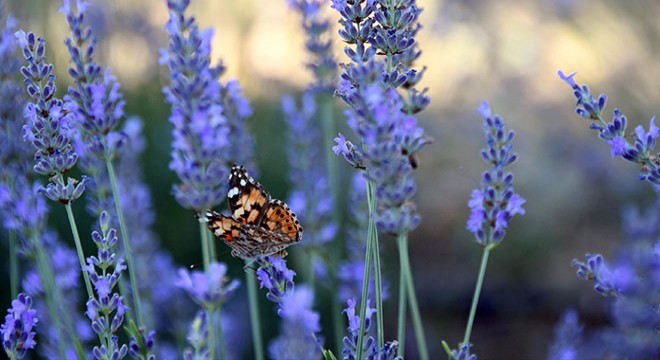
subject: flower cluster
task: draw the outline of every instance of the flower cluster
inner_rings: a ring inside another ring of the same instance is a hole
[[[325,5],[325,2],[318,0],[288,0],[290,6],[302,15],[302,25],[307,37],[305,46],[311,58],[307,64],[307,66],[313,73],[315,80],[309,89],[310,93],[331,93],[334,89],[334,84],[336,73],[337,65],[335,60],[332,56],[332,41],[326,37],[331,27],[330,21],[321,16],[321,7]]]
[[[169,0],[168,5],[170,16],[166,29],[170,38],[168,51],[163,51],[161,62],[170,67],[171,86],[164,89],[166,99],[172,106],[170,121],[174,126],[173,133],[171,169],[175,171],[183,183],[174,186],[174,193],[177,200],[182,206],[198,210],[207,209],[223,201],[226,191],[227,168],[225,155],[229,147],[228,138],[229,130],[220,99],[220,86],[216,79],[220,75],[221,69],[210,65],[210,51],[211,31],[200,31],[193,18],[184,14],[189,4],[188,0]]]
[[[72,37],[64,40],[74,67],[69,68],[69,74],[73,78],[75,85],[68,88],[69,96],[68,101],[76,105],[75,112],[78,118],[86,151],[92,153],[86,155],[104,159],[112,159],[124,140],[124,136],[117,131],[119,121],[124,115],[123,109],[125,102],[120,91],[120,85],[109,69],[105,70],[94,61],[96,40],[91,30],[85,23],[85,10],[88,4],[79,0],[75,0],[78,14],[75,13],[70,0],[64,0],[63,5],[60,9],[65,15],[70,28]]]
[[[79,291],[81,284],[81,268],[75,251],[64,245],[58,238],[55,232],[41,228],[33,237],[34,244],[28,256],[38,257],[40,251],[50,255],[48,261],[42,262],[38,260],[30,267],[23,278],[22,285],[25,292],[34,299],[35,308],[40,315],[40,325],[41,333],[49,335],[41,337],[38,351],[43,358],[55,358],[62,357],[62,349],[72,357],[76,356],[74,342],[78,340],[83,342],[91,340],[94,336],[89,323],[78,310],[78,305],[82,299]],[[58,302],[50,302],[53,297],[59,298]]]
[[[472,211],[467,224],[467,229],[475,234],[478,243],[482,246],[496,246],[504,237],[508,224],[512,217],[518,214],[524,215],[525,211],[521,206],[527,201],[514,192],[513,185],[513,174],[505,171],[505,167],[516,161],[518,155],[511,151],[511,143],[515,135],[513,131],[505,131],[504,124],[499,116],[492,116],[489,104],[484,101],[478,111],[484,118],[485,122],[484,127],[488,148],[482,150],[481,154],[483,159],[492,167],[483,174],[482,187],[473,191],[468,205]]]
[[[207,313],[203,311],[199,311],[190,325],[187,337],[187,342],[194,348],[185,350],[183,355],[185,360],[209,359],[209,354],[206,345],[208,334],[208,320]]]
[[[20,293],[16,299],[12,301],[12,307],[8,310],[8,314],[5,318],[5,322],[0,327],[0,334],[2,334],[2,344],[5,351],[10,359],[20,359],[24,358],[28,350],[34,348],[36,344],[34,337],[36,335],[32,328],[37,324],[38,320],[36,311],[32,309],[32,300],[30,296]]]
[[[182,268],[179,271],[179,278],[175,285],[186,291],[194,301],[207,310],[211,310],[215,309],[231,297],[239,285],[238,280],[229,281],[227,275],[227,268],[226,264],[214,262],[210,264],[207,272],[196,271],[190,272]]]
[[[624,225],[627,235],[626,241],[616,249],[615,255],[608,261],[599,253],[586,254],[586,261],[573,260],[572,264],[576,269],[579,278],[593,282],[595,291],[606,297],[609,304],[609,315],[611,324],[592,332],[584,343],[580,342],[581,328],[576,315],[566,315],[558,329],[556,344],[551,350],[553,354],[564,352],[569,355],[565,358],[657,358],[660,354],[660,346],[657,340],[660,323],[660,300],[658,296],[660,289],[660,279],[657,275],[660,264],[660,244],[658,240],[660,233],[657,223],[660,212],[660,202],[656,202],[646,213],[635,209],[624,212]],[[596,102],[586,86],[576,84],[573,73],[567,76],[559,71],[559,76],[573,88],[578,102],[578,114],[595,121],[590,126],[599,132],[599,136],[611,144],[613,156],[621,156],[626,160],[640,164],[642,171],[639,178],[658,185],[656,155],[652,153],[656,139],[660,133],[652,118],[648,132],[641,125],[636,128],[634,134],[634,145],[628,142],[626,133],[627,119],[619,110],[615,108],[613,121],[608,123],[603,120],[601,113],[605,106],[606,97],[602,94]]]
[[[376,221],[380,231],[395,234],[407,233],[417,227],[421,219],[411,199],[417,189],[411,171],[417,166],[416,155],[430,141],[412,115],[423,108],[422,104],[428,104],[428,99],[422,93],[414,92],[414,96],[403,97],[396,89],[400,87],[411,89],[421,78],[421,73],[407,67],[412,65],[412,59],[419,56],[419,51],[413,51],[415,43],[414,36],[419,26],[416,21],[420,11],[413,1],[405,1],[401,4],[394,4],[389,1],[378,1],[356,2],[335,0],[332,6],[342,15],[340,37],[353,47],[347,46],[344,51],[353,63],[342,64],[341,83],[336,93],[351,107],[346,112],[349,126],[361,137],[361,146],[357,147],[341,134],[335,139],[337,145],[332,149],[336,154],[340,154],[354,167],[365,170],[365,176],[376,185],[375,193],[378,201]],[[379,60],[377,55],[385,55],[387,59]],[[415,99],[414,104],[403,99]]]
[[[170,40],[168,49],[163,51],[161,62],[169,66],[171,83],[169,87],[165,88],[166,99],[172,106],[170,121],[174,126],[173,133],[171,169],[176,172],[182,182],[174,187],[174,194],[177,200],[182,206],[197,210],[208,209],[222,202],[226,193],[227,165],[232,162],[246,163],[252,154],[252,141],[248,136],[243,123],[244,118],[252,113],[248,102],[242,97],[238,83],[231,83],[224,87],[217,80],[224,70],[222,66],[211,66],[210,56],[212,31],[200,31],[193,17],[186,17],[185,12],[190,2],[189,0],[168,0],[170,18],[166,27]]]
[[[96,359],[105,359],[109,358],[120,359],[126,356],[128,352],[127,344],[119,345],[116,333],[122,326],[125,314],[129,309],[124,303],[123,297],[113,290],[118,283],[122,271],[126,269],[123,259],[117,256],[115,252],[118,239],[116,230],[109,227],[110,218],[104,211],[99,218],[99,231],[92,231],[92,239],[98,248],[97,256],[88,257],[86,270],[89,274],[97,296],[88,300],[86,314],[92,322],[92,328],[101,340],[101,346],[95,346],[92,351]]]
[[[314,95],[307,91],[302,98],[301,109],[296,109],[294,98],[287,96],[282,98],[282,108],[289,123],[289,146],[288,150],[291,167],[289,178],[294,189],[289,197],[289,205],[294,212],[299,215],[300,220],[305,226],[305,237],[304,246],[321,246],[334,239],[338,229],[337,225],[332,221],[333,201],[323,156],[322,149],[319,145],[323,141],[320,127],[314,118],[317,108]]]
[[[592,121],[590,128],[599,131],[599,137],[610,144],[612,157],[620,156],[629,162],[638,163],[641,169],[640,180],[645,180],[656,185],[660,184],[660,161],[658,161],[658,154],[654,152],[656,140],[660,134],[660,130],[655,124],[655,117],[650,120],[648,132],[640,125],[635,128],[632,141],[628,140],[627,127],[628,121],[618,108],[614,110],[612,122],[606,122],[601,115],[606,105],[606,96],[602,93],[596,101],[586,85],[578,85],[574,79],[575,73],[568,75],[559,70],[559,77],[572,87],[577,101],[577,114]]]
[[[346,315],[348,319],[348,330],[350,336],[344,337],[343,342],[344,343],[343,354],[345,360],[356,360],[357,356],[356,352],[357,348],[358,338],[360,330],[360,317],[356,313],[356,301],[350,298],[347,302],[347,308],[343,311]],[[373,337],[369,336],[363,343],[363,350],[364,358],[368,360],[402,360],[402,357],[397,356],[398,343],[396,340],[385,343],[382,349],[378,349],[377,341]],[[371,317],[376,311],[376,309],[370,308],[367,302],[366,317],[364,331],[364,336],[368,336],[371,321]]]
[[[553,345],[550,348],[548,356],[548,360],[575,360],[585,358],[579,355],[578,351],[583,335],[583,326],[580,324],[577,312],[573,310],[569,310],[564,313],[559,323],[555,328]]]
[[[75,136],[76,128],[71,109],[71,104],[65,103],[55,97],[56,87],[52,64],[47,64],[45,54],[45,40],[38,38],[32,33],[26,33],[20,30],[16,35],[28,65],[21,67],[21,72],[25,78],[28,93],[32,100],[26,107],[25,114],[28,124],[24,128],[24,139],[32,143],[36,149],[34,171],[40,174],[49,176],[50,182],[44,192],[49,199],[66,204],[75,200],[81,196],[84,191],[87,178],[83,176],[82,182],[69,177],[65,185],[63,175],[77,163],[78,156],[71,143],[71,139]]]
[[[294,290],[294,283],[293,279],[296,273],[288,268],[284,259],[270,256],[270,257],[257,259],[257,261],[260,266],[257,272],[257,276],[260,282],[260,288],[265,288],[269,291],[266,296],[271,302],[279,303],[289,295]]]
[[[311,288],[304,286],[300,286],[286,296],[281,301],[279,314],[283,321],[280,327],[281,328],[280,335],[271,342],[269,346],[269,354],[271,358],[284,360],[291,359],[312,359],[321,357],[321,351],[322,343],[317,341],[316,334],[321,330],[319,314],[311,309],[314,301],[314,293]]]

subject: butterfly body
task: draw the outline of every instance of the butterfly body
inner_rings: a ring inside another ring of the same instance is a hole
[[[210,210],[199,216],[201,222],[206,222],[209,229],[219,238],[232,249],[232,255],[247,260],[265,256],[274,256],[283,257],[287,255],[286,247],[301,242],[303,230],[296,216],[283,201],[272,199],[262,186],[249,175],[243,166],[234,165],[231,170],[229,180],[228,200],[231,216],[224,215]]]

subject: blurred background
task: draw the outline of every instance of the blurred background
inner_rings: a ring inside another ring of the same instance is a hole
[[[606,323],[606,301],[591,289],[592,285],[577,279],[569,263],[587,252],[601,252],[608,257],[622,240],[621,213],[626,206],[648,206],[656,199],[650,186],[637,180],[639,169],[619,159],[612,159],[609,148],[574,111],[575,100],[569,87],[557,77],[557,71],[578,72],[577,83],[587,83],[595,94],[608,93],[607,118],[617,106],[629,117],[631,128],[639,124],[646,125],[657,110],[652,105],[660,96],[660,73],[657,58],[660,51],[660,3],[656,1],[456,1],[420,0],[422,29],[417,39],[423,52],[419,64],[428,66],[422,85],[428,87],[432,103],[418,118],[434,142],[420,153],[417,203],[424,221],[411,235],[410,252],[417,291],[432,358],[444,358],[440,340],[454,345],[462,339],[481,254],[465,224],[470,212],[466,204],[485,167],[478,153],[485,146],[481,118],[474,112],[484,98],[517,134],[513,147],[520,157],[513,167],[516,191],[526,198],[526,215],[514,218],[504,241],[491,255],[471,341],[480,359],[534,359],[546,357],[554,326],[564,309],[577,308],[588,330]],[[282,93],[299,94],[312,78],[302,64],[307,60],[299,16],[287,7],[286,1],[243,0],[239,1],[193,0],[190,10],[202,27],[214,27],[213,59],[221,59],[229,69],[224,79],[239,79],[255,110],[248,124],[257,141],[257,161],[261,181],[274,197],[286,198],[288,192],[284,121],[279,105]],[[150,185],[157,212],[156,229],[164,247],[170,250],[180,267],[201,263],[197,226],[189,211],[181,208],[170,193],[176,175],[169,170],[171,129],[162,89],[169,81],[168,70],[158,63],[160,49],[168,46],[164,26],[168,17],[165,0],[117,1],[93,1],[88,15],[98,40],[98,62],[112,69],[122,85],[128,114],[143,117],[148,145],[143,161],[146,180]],[[59,93],[66,92],[69,62],[64,43],[68,29],[58,1],[11,0],[8,7],[21,28],[47,38],[49,58],[59,74]],[[394,238],[383,237],[383,269],[392,282],[392,299],[386,310],[387,339],[395,338],[397,258]],[[54,210],[51,221],[68,234],[62,213]],[[338,36],[334,41],[337,61],[346,62]],[[3,310],[9,304],[8,285],[1,288]],[[79,204],[79,217],[89,222],[80,229],[90,229],[91,220]],[[229,260],[235,275],[242,277],[239,261]],[[413,336],[409,331],[409,358],[415,358]],[[341,111],[336,111],[338,124],[345,124]],[[8,279],[6,266],[1,266],[2,279]],[[328,10],[328,16],[338,21],[338,14]],[[337,109],[344,107],[338,98]]]

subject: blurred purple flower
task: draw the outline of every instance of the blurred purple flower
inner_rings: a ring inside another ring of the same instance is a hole
[[[301,108],[297,109],[293,98],[289,96],[282,97],[282,108],[289,124],[289,138],[287,151],[289,156],[290,171],[289,177],[293,190],[289,198],[289,204],[292,210],[299,215],[299,219],[305,228],[305,237],[304,246],[319,247],[335,238],[338,226],[332,221],[333,211],[333,200],[326,170],[324,154],[319,144],[323,143],[323,135],[321,127],[314,117],[317,112],[317,106],[314,94],[308,91],[304,93]]]
[[[239,284],[238,280],[229,281],[227,274],[227,266],[222,263],[212,262],[209,266],[208,272],[195,271],[189,272],[184,268],[179,269],[179,278],[175,283],[176,286],[186,291],[194,301],[207,310],[213,310],[219,306],[232,296]]]
[[[32,300],[30,296],[20,293],[16,299],[12,301],[12,307],[8,310],[8,314],[5,318],[5,322],[0,327],[0,332],[2,335],[2,345],[9,358],[14,359],[23,359],[27,353],[27,350],[34,348],[36,346],[35,335],[33,328],[38,322],[37,313],[32,307]]]
[[[280,327],[280,334],[270,344],[268,348],[270,357],[274,359],[279,359],[283,360],[292,359],[312,359],[321,357],[322,342],[317,339],[316,334],[321,331],[320,320],[320,315],[311,309],[314,301],[314,293],[312,289],[306,286],[300,286],[283,298],[280,304],[280,308],[279,315],[282,317],[283,321]]]
[[[568,310],[563,314],[559,323],[555,328],[554,335],[554,339],[549,351],[548,360],[576,360],[584,357],[579,356],[579,348],[581,344],[583,335],[583,326],[580,324],[577,312],[573,310]]]

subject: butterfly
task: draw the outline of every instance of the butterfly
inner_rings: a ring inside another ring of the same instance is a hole
[[[242,165],[233,165],[229,177],[228,203],[231,216],[227,216],[213,211],[208,211],[197,216],[201,222],[205,222],[210,230],[215,236],[219,238],[232,249],[232,255],[246,260],[253,260],[259,257],[272,256],[283,257],[287,255],[287,247],[300,242],[302,237],[303,229],[296,216],[283,201],[271,198],[261,185],[251,177]]]

